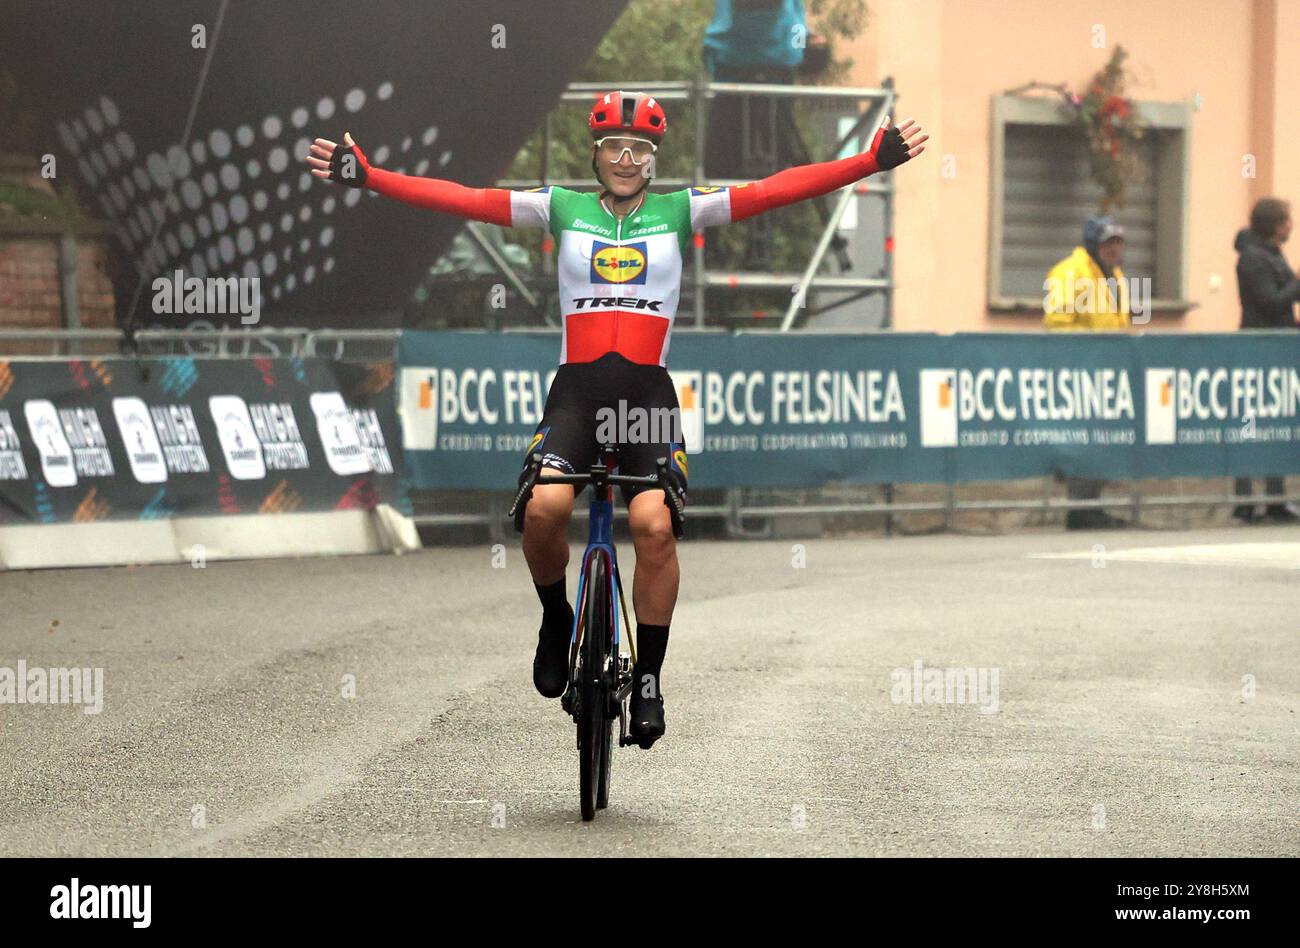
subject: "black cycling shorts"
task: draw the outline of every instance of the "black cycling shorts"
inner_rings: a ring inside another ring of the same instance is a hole
[[[534,451],[543,453],[543,465],[560,469],[569,474],[584,473],[600,458],[600,437],[609,434],[618,451],[618,474],[649,477],[656,473],[656,458],[666,457],[678,491],[685,503],[687,460],[676,389],[666,367],[634,363],[614,351],[593,362],[560,364],[548,394],[542,418],[524,460],[525,468]],[[658,488],[650,486],[620,487],[625,505],[641,491]],[[585,488],[575,487],[575,498]]]

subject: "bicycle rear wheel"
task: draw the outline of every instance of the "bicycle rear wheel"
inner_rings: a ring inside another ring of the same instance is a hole
[[[612,635],[608,564],[603,552],[592,555],[588,574],[584,582],[583,635],[580,647],[580,705],[578,719],[578,741],[580,761],[580,802],[583,821],[594,819],[595,809],[607,806],[611,758],[612,722],[607,713],[607,667]]]

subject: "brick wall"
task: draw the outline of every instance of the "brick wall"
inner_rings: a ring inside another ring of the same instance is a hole
[[[63,326],[58,262],[59,240],[57,235],[22,236],[0,234],[0,328],[27,329],[55,329]],[[114,291],[106,271],[108,249],[106,240],[100,236],[83,236],[78,239],[78,272],[80,320],[84,328],[111,328],[114,324]]]
[[[81,328],[112,328],[114,324],[114,291],[108,272],[111,233],[107,223],[90,218],[67,201],[60,201],[50,181],[41,176],[41,167],[34,157],[0,153],[0,181],[6,185],[8,194],[35,196],[38,201],[18,200],[16,206],[0,201],[0,329],[58,329],[64,326],[59,269],[60,241],[64,233],[74,234],[77,241],[77,266],[79,321]]]

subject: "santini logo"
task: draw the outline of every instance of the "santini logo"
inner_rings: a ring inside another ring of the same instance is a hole
[[[70,886],[59,885],[52,888],[50,892],[52,898],[50,917],[56,919],[131,919],[135,929],[148,928],[151,923],[151,905],[152,887],[148,885],[81,885],[78,878],[73,877]]]

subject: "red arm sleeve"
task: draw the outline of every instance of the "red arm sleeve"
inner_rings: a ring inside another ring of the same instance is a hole
[[[789,168],[749,185],[729,188],[732,222],[743,220],[766,211],[832,192],[855,182],[880,170],[874,152],[864,152],[844,159]]]
[[[366,187],[380,194],[423,209],[439,211],[469,219],[508,227],[512,225],[510,190],[497,188],[470,188],[448,180],[408,176],[369,166],[365,183]]]

